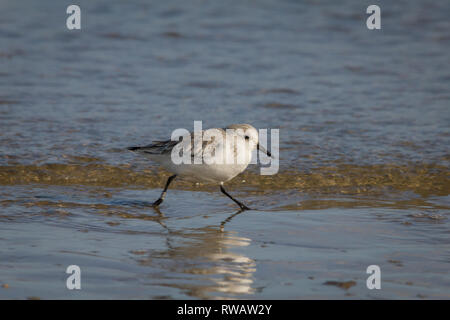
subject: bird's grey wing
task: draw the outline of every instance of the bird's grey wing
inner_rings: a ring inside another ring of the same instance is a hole
[[[203,140],[205,132],[203,130],[201,135],[199,135],[200,143],[195,143],[195,134],[196,133],[192,132],[176,141],[169,140],[161,141],[153,141],[153,143],[145,146],[137,147],[129,147],[128,150],[149,154],[164,154],[171,153],[173,148],[179,143],[183,143],[182,147],[184,152],[190,153],[192,158],[196,156],[200,157],[204,154],[205,150],[211,151],[222,145],[222,139],[215,139],[214,135],[212,136],[206,141]],[[216,129],[216,135],[220,135],[225,138],[225,131],[222,129]]]
[[[215,128],[202,131],[202,141],[199,143],[194,143],[194,133],[191,133],[191,147],[192,149],[191,158],[200,157],[213,157],[217,155],[222,149],[224,144],[225,136],[225,131],[220,128]]]

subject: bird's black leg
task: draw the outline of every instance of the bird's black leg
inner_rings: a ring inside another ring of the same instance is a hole
[[[224,194],[232,200],[237,204],[239,205],[239,207],[243,210],[251,210],[251,209],[239,201],[235,199],[224,189],[223,185],[220,185],[220,189],[223,194]]]
[[[154,206],[156,207],[160,205],[163,201],[168,188],[171,182],[175,179],[177,175],[176,174],[169,177],[159,199],[154,202],[153,205]]]

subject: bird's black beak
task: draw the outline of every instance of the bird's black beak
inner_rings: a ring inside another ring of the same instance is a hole
[[[260,146],[259,142],[257,145],[257,150],[259,150],[265,153],[266,154],[268,155],[266,156],[272,157],[271,153],[264,148],[265,147]]]

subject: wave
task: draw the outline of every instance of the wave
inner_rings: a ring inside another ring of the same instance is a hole
[[[435,164],[412,164],[406,165],[390,164],[364,165],[341,164],[334,166],[320,167],[306,171],[295,168],[289,168],[271,176],[261,176],[255,168],[248,170],[226,184],[238,188],[245,188],[248,192],[256,194],[280,190],[295,190],[306,192],[333,194],[382,194],[394,191],[411,191],[424,196],[434,195],[445,196],[450,193],[450,171],[448,167]],[[170,174],[157,168],[152,168],[145,170],[139,170],[128,165],[116,166],[105,164],[65,164],[58,164],[28,165],[12,165],[0,166],[0,185],[20,185],[35,184],[58,185],[79,185],[112,187],[161,188]],[[177,189],[209,191],[210,186],[179,179],[172,187]]]

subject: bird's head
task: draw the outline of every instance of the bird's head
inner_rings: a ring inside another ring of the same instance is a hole
[[[225,129],[231,129],[235,130],[236,134],[245,140],[250,150],[258,149],[265,153],[270,157],[271,157],[271,153],[261,146],[260,147],[259,140],[259,135],[257,129],[252,126],[253,125],[247,124],[234,124],[229,126]]]

